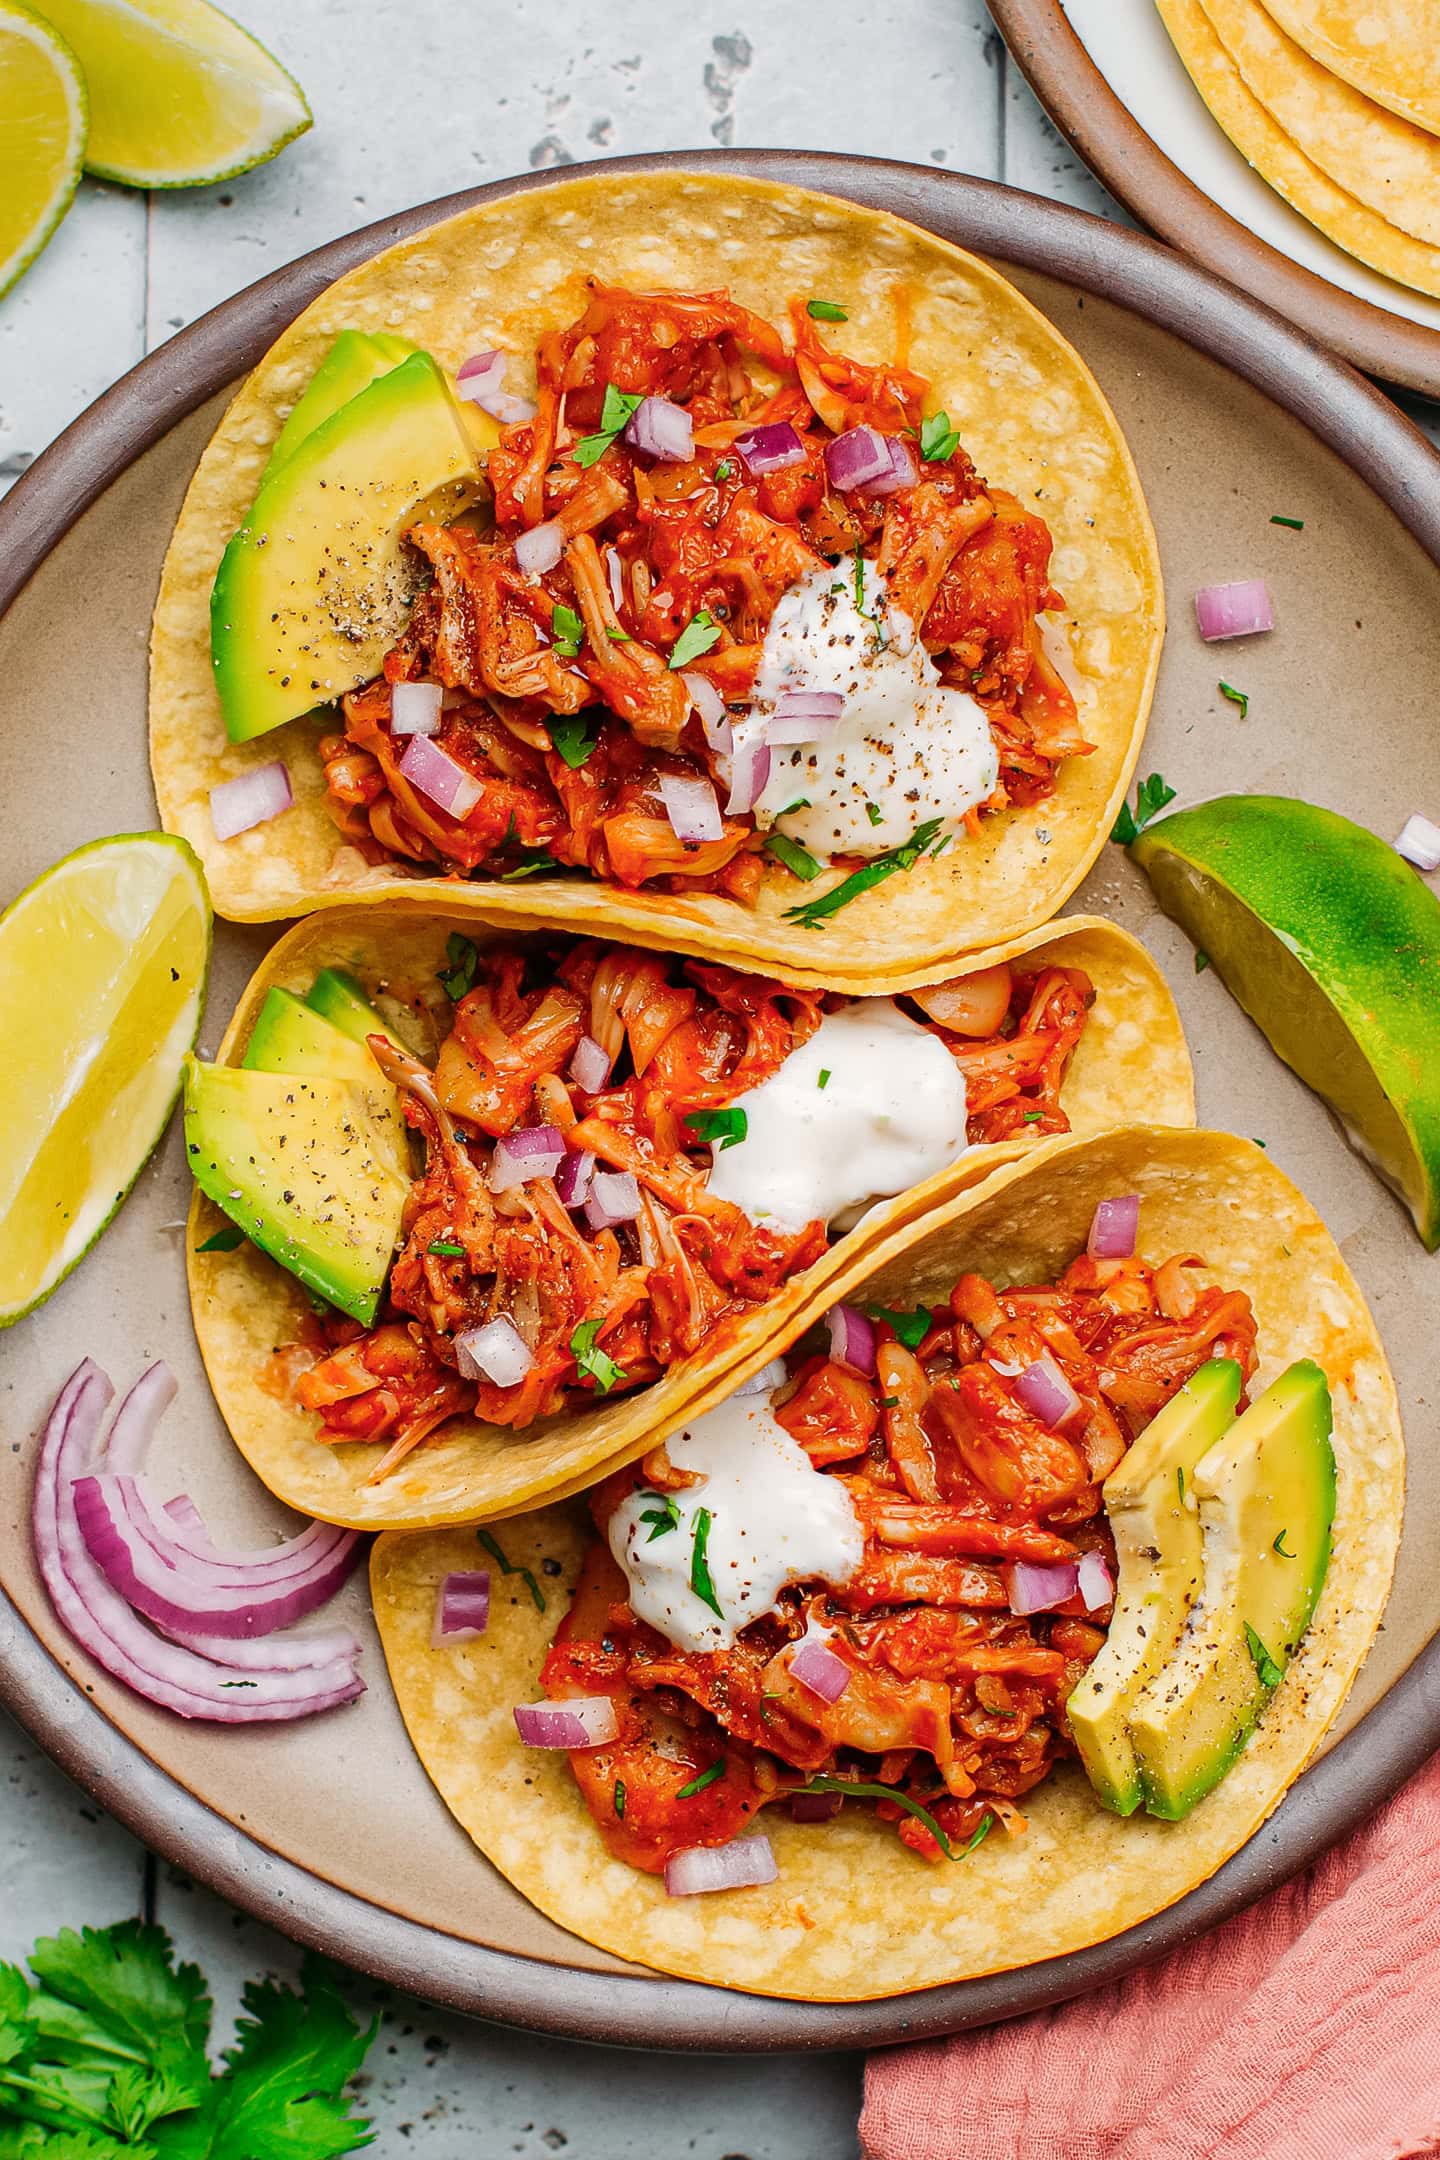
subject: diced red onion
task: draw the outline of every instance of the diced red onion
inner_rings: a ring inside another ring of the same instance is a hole
[[[768,744],[757,731],[743,739],[737,735],[733,746],[730,790],[725,809],[727,815],[742,815],[750,812],[764,791],[769,779],[771,767],[771,752]]]
[[[1087,1254],[1091,1259],[1102,1260],[1131,1258],[1137,1242],[1140,1195],[1132,1194],[1103,1200],[1097,1205],[1087,1239]]]
[[[1199,589],[1195,596],[1197,621],[1202,638],[1209,642],[1272,631],[1275,621],[1273,604],[1264,578],[1224,583]]]
[[[908,442],[901,436],[885,436],[890,463],[890,471],[867,485],[866,492],[872,496],[886,498],[916,484],[918,475],[913,455]]]
[[[797,1791],[791,1794],[789,1806],[791,1818],[798,1823],[812,1823],[831,1820],[841,1812],[844,1796],[838,1793]]]
[[[510,1320],[502,1315],[484,1324],[457,1334],[454,1339],[458,1365],[463,1376],[474,1381],[485,1380],[500,1388],[515,1386],[526,1377],[534,1362],[532,1353]]]
[[[636,408],[625,428],[625,441],[643,454],[668,462],[687,462],[693,455],[693,422],[688,410],[662,397],[646,396]]]
[[[554,1126],[545,1125],[529,1128],[519,1128],[497,1140],[493,1153],[489,1176],[490,1190],[498,1193],[537,1179],[550,1179],[554,1177],[566,1152],[563,1134]]]
[[[611,1072],[612,1060],[601,1044],[591,1035],[582,1036],[573,1053],[568,1070],[577,1087],[587,1093],[596,1093],[606,1085]]]
[[[1428,873],[1440,869],[1440,826],[1418,814],[1410,814],[1394,844],[1396,851],[1416,868]]]
[[[783,1384],[788,1376],[783,1359],[777,1358],[764,1366],[756,1373],[734,1390],[734,1396],[738,1398],[769,1392]]]
[[[557,1195],[563,1206],[571,1210],[582,1206],[589,1194],[595,1168],[596,1157],[588,1151],[568,1150],[557,1171],[555,1181]]]
[[[874,1323],[855,1307],[841,1304],[830,1309],[825,1318],[829,1334],[830,1356],[863,1376],[873,1375],[876,1368],[876,1331]]]
[[[723,838],[723,825],[714,787],[709,779],[668,773],[660,775],[659,789],[670,825],[678,839],[686,843],[700,843]]]
[[[804,462],[807,454],[805,445],[798,431],[788,421],[761,425],[736,438],[734,448],[752,478]]]
[[[559,564],[566,542],[564,527],[556,520],[550,520],[533,527],[517,537],[514,546],[516,565],[528,576],[541,576]]]
[[[778,1871],[768,1837],[762,1835],[739,1837],[722,1846],[690,1848],[672,1856],[666,1863],[664,1874],[667,1894],[677,1897],[762,1885],[778,1880]]]
[[[608,546],[603,550],[612,602],[617,613],[624,605],[625,601],[624,576],[624,566],[616,548]]]
[[[1078,1562],[1039,1563],[1016,1561],[1005,1566],[1002,1572],[1012,1613],[1023,1616],[1052,1609],[1077,1594]]]
[[[807,1633],[791,1657],[789,1667],[791,1677],[808,1691],[827,1703],[834,1703],[845,1693],[852,1677],[851,1668],[829,1648],[819,1634]]]
[[[801,744],[822,740],[843,715],[845,699],[842,693],[786,691],[780,697],[764,728],[765,739],[772,745]]]
[[[391,733],[397,736],[432,736],[438,732],[442,723],[443,688],[438,684],[415,682],[397,682],[391,688]]]
[[[287,768],[281,760],[273,760],[210,789],[209,804],[213,830],[218,841],[226,841],[281,814],[293,805],[293,793]]]
[[[504,391],[502,385],[508,366],[509,355],[493,350],[471,356],[461,366],[457,375],[457,393],[461,399],[475,402],[505,426],[516,425],[534,418],[538,409],[532,402]]]
[[[848,492],[871,487],[875,481],[884,482],[892,476],[894,470],[886,437],[873,427],[861,426],[846,431],[825,444],[825,459],[830,482],[838,491]]]
[[[1027,1410],[1049,1428],[1056,1429],[1082,1409],[1081,1399],[1054,1359],[1047,1353],[1025,1367],[1015,1381],[1014,1393]]]
[[[488,1626],[491,1582],[489,1570],[451,1571],[445,1575],[439,1588],[431,1637],[431,1648],[451,1646],[478,1638]]]
[[[421,734],[412,737],[399,764],[399,772],[413,786],[444,812],[462,822],[476,806],[482,792],[481,783],[442,748]]]
[[[706,741],[710,748],[728,756],[733,748],[733,729],[719,691],[707,677],[695,671],[685,671],[681,677],[699,717]]]
[[[1077,1588],[1087,1611],[1093,1612],[1101,1609],[1113,1600],[1115,1587],[1108,1564],[1100,1552],[1092,1550],[1082,1554],[1077,1567]]]
[[[634,1220],[640,1214],[641,1200],[638,1182],[632,1172],[596,1172],[584,1210],[587,1222],[592,1229],[598,1231],[614,1227],[623,1222]]]
[[[521,1704],[514,1706],[515,1723],[523,1744],[536,1748],[575,1750],[600,1746],[618,1737],[619,1725],[614,1702],[609,1696],[574,1697],[559,1703]]]

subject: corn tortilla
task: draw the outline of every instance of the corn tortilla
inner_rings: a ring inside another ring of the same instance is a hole
[[[1433,0],[1264,0],[1270,14],[1322,67],[1405,119],[1440,135],[1440,21]]]
[[[1105,840],[1139,752],[1164,630],[1157,547],[1130,452],[1100,389],[1071,345],[1006,280],[977,259],[899,220],[819,195],[729,175],[660,173],[582,177],[480,206],[387,251],[341,278],[299,317],[242,387],[197,467],[166,559],[151,641],[151,763],[162,819],[200,853],[218,913],[239,920],[268,920],[348,901],[442,896],[446,905],[685,946],[775,970],[821,967],[836,984],[936,962],[1017,936],[1051,916],[1080,882]],[[227,743],[210,667],[208,597],[225,544],[241,522],[278,429],[337,332],[346,326],[405,334],[451,369],[479,346],[504,347],[527,373],[539,335],[579,314],[587,274],[649,290],[729,287],[741,301],[778,321],[791,294],[840,295],[848,312],[843,348],[864,359],[893,355],[901,342],[985,476],[1041,510],[1055,535],[1054,580],[1065,596],[1079,717],[1095,753],[1066,761],[1051,799],[986,820],[982,833],[857,898],[819,930],[783,921],[784,909],[817,894],[774,864],[754,909],[720,895],[635,892],[581,877],[529,879],[521,886],[411,878],[367,864],[330,821],[315,744],[336,720],[301,719],[243,746]],[[207,799],[216,783],[281,756],[289,767],[296,807],[227,843],[215,841]]]

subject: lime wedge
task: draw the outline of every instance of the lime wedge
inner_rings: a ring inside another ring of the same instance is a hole
[[[42,249],[68,208],[81,172],[86,138],[87,103],[84,81],[74,56],[53,30],[24,9],[0,0],[0,295],[7,291]]]
[[[84,71],[92,107],[85,166],[99,177],[147,188],[179,187],[230,178],[268,160],[312,124],[309,107],[298,85],[257,41],[205,0],[43,0],[42,15],[69,42]]]
[[[1440,901],[1391,846],[1334,812],[1289,798],[1231,796],[1170,815],[1147,829],[1131,847],[1162,907],[1191,937],[1277,1052],[1333,1109],[1351,1142],[1404,1200],[1427,1247],[1440,1247]]]
[[[4,1117],[0,1119],[0,1326],[8,1325],[46,1298],[89,1249],[125,1197],[160,1137],[179,1092],[183,1059],[198,1033],[209,956],[211,911],[200,864],[184,840],[149,833],[103,840],[82,848],[49,869],[0,916],[0,1039],[5,1045]]]

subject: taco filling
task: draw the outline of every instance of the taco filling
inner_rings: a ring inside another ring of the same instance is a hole
[[[736,1836],[762,1807],[783,1803],[800,1820],[817,1820],[860,1798],[922,1858],[959,1857],[997,1825],[1024,1832],[1019,1802],[1075,1751],[1065,1704],[1104,1645],[1115,1602],[1115,1550],[1100,1488],[1137,1437],[1205,1364],[1233,1359],[1239,1396],[1256,1369],[1256,1321],[1247,1294],[1199,1283],[1195,1257],[1179,1254],[1153,1267],[1136,1258],[1078,1258],[1056,1281],[998,1290],[975,1273],[960,1276],[944,1309],[867,1315],[843,1305],[831,1313],[831,1354],[798,1357],[600,1484],[590,1498],[597,1534],[540,1676],[547,1698],[586,1719],[587,1734],[563,1741],[577,1786],[611,1853],[682,1894],[758,1879],[743,1870],[758,1848]]]
[[[826,303],[792,301],[788,334],[721,293],[644,294],[596,285],[581,319],[540,342],[535,405],[502,388],[507,355],[483,354],[462,367],[457,388],[502,422],[488,460],[494,520],[420,521],[407,534],[432,575],[379,677],[344,698],[344,729],[320,743],[331,810],[342,832],[375,864],[510,878],[569,865],[624,886],[756,898],[768,858],[797,879],[796,921],[819,921],[843,900],[807,914],[800,887],[825,866],[859,866],[852,891],[978,830],[982,816],[1051,795],[1061,761],[1090,753],[1070,692],[1047,651],[1040,618],[1065,604],[1050,582],[1051,534],[1041,517],[980,477],[943,410],[926,412],[928,383],[900,358],[867,366],[832,349],[822,326],[844,316]]]
[[[450,940],[445,1033],[433,1070],[382,1033],[368,1033],[369,1050],[398,1094],[425,1161],[399,1208],[399,1245],[369,1326],[327,1308],[311,1341],[326,1351],[291,1384],[327,1442],[388,1442],[373,1478],[383,1477],[441,1423],[463,1412],[508,1428],[648,1385],[815,1262],[870,1207],[940,1174],[970,1147],[1069,1130],[1060,1088],[1094,1000],[1090,979],[1077,967],[1004,963],[899,997],[857,999],[783,985],[718,964],[584,941],[480,949],[458,934]],[[224,1164],[206,1187],[225,1206],[238,1199]],[[190,1137],[204,1139],[193,1096]]]

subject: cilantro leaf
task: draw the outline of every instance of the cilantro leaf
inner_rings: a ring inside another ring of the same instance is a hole
[[[473,986],[478,965],[479,953],[474,943],[460,933],[451,933],[447,939],[447,952],[448,968],[438,974],[437,979],[453,1002],[458,1002]]]
[[[613,1797],[614,1810],[617,1820],[623,1820],[625,1815],[626,1793],[626,1787],[622,1780],[617,1779],[614,1784]]]
[[[515,866],[501,873],[501,882],[517,881],[533,875],[560,870],[561,866],[547,847],[541,846],[533,848],[520,848],[520,860]]]
[[[722,1757],[679,1789],[676,1797],[682,1799],[694,1796],[706,1789],[724,1775],[726,1766],[725,1758]]]
[[[627,393],[619,391],[611,382],[606,388],[599,430],[580,439],[574,447],[572,454],[577,465],[587,468],[596,463],[626,426],[643,399],[644,393]]]
[[[1201,948],[1196,948],[1194,955],[1194,971],[1197,975],[1204,972],[1211,964],[1209,954]]]
[[[723,1621],[725,1617],[714,1586],[707,1559],[708,1540],[712,1523],[712,1516],[709,1509],[701,1507],[696,1510],[690,1579],[690,1587],[693,1593]]]
[[[822,866],[815,856],[801,844],[783,833],[772,831],[764,841],[764,849],[784,865],[792,874],[806,882],[813,880],[819,873]]]
[[[901,845],[875,858],[847,877],[830,891],[811,901],[785,911],[785,919],[799,922],[803,927],[813,928],[864,892],[899,871],[908,871],[933,844],[941,830],[942,820],[937,818],[925,822]]]
[[[584,765],[597,746],[599,739],[599,726],[593,728],[584,714],[564,715],[552,713],[547,724],[552,746],[569,768],[578,769]]]
[[[684,668],[691,661],[709,651],[718,641],[721,635],[721,626],[716,623],[708,610],[702,609],[695,614],[681,632],[669,657],[668,666],[672,671]]]
[[[1254,1628],[1246,1621],[1245,1626],[1246,1639],[1259,1681],[1264,1688],[1273,1689],[1283,1677],[1283,1665],[1275,1660]]]
[[[882,822],[883,814],[879,805],[872,801],[867,801],[865,807],[868,819],[872,826],[877,826]]]
[[[734,461],[727,458],[719,461],[715,468],[713,478],[718,483],[723,482],[733,477],[736,468]]]
[[[624,1369],[605,1352],[596,1346],[601,1322],[596,1318],[580,1324],[574,1331],[570,1340],[570,1347],[579,1371],[592,1379],[599,1394],[608,1394],[625,1376]]]
[[[1175,797],[1176,791],[1157,773],[1153,773],[1138,784],[1136,795],[1136,809],[1132,812],[1127,802],[1123,803],[1111,832],[1111,841],[1123,846],[1130,846],[1152,819]]]
[[[566,604],[556,603],[551,620],[552,649],[557,657],[572,658],[577,655],[584,637],[584,623],[580,615]]]
[[[1272,1548],[1280,1557],[1291,1558],[1296,1557],[1294,1551],[1287,1548],[1284,1541],[1288,1533],[1286,1529],[1282,1529],[1272,1542]]]
[[[1247,718],[1249,699],[1248,694],[1240,691],[1222,679],[1217,685],[1223,696],[1238,707],[1241,719]]]
[[[428,1253],[436,1256],[456,1258],[465,1257],[465,1248],[462,1244],[444,1239],[437,1239],[430,1242],[426,1248]]]
[[[1272,524],[1296,530],[1304,530],[1304,520],[1284,515],[1272,514],[1269,520]]]
[[[950,425],[947,412],[940,410],[926,417],[922,422],[919,436],[922,460],[934,462],[945,462],[953,455],[959,444],[958,431]]]
[[[227,1252],[235,1250],[244,1240],[244,1234],[237,1226],[229,1225],[218,1230],[195,1248],[196,1253]]]
[[[817,1087],[820,1091],[826,1088],[832,1075],[831,1068],[822,1068],[819,1072],[817,1079]]]
[[[748,1129],[748,1113],[740,1107],[712,1110],[699,1110],[686,1114],[683,1122],[699,1141],[710,1143],[719,1153],[745,1140]]]
[[[807,302],[807,313],[811,319],[829,322],[844,322],[849,320],[847,311],[836,303],[822,299],[812,299]]]
[[[165,1931],[133,1922],[104,1930],[66,1931],[36,1944],[28,1960],[47,1997],[86,2015],[87,2028],[59,2017],[72,2043],[83,2035],[89,2048],[142,2064],[188,2097],[172,2101],[171,2106],[193,2105],[207,2089],[210,2075],[206,2052],[212,2009],[203,1978],[195,1965],[173,1965]]]
[[[652,1542],[680,1526],[680,1516],[678,1506],[672,1494],[646,1493],[641,1496],[656,1503],[654,1507],[646,1510],[640,1517],[641,1522],[653,1525],[647,1543]]]
[[[546,1609],[546,1601],[533,1573],[529,1568],[511,1563],[493,1534],[485,1528],[476,1531],[477,1540],[501,1569],[504,1576],[517,1575],[523,1580],[538,1611],[543,1613]]]
[[[933,1312],[921,1304],[910,1310],[893,1309],[877,1304],[866,1304],[861,1308],[871,1319],[888,1324],[900,1342],[912,1352],[916,1350],[933,1324]]]

